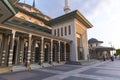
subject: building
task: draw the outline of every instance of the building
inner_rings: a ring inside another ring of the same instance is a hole
[[[102,45],[103,41],[98,41],[97,39],[93,38],[92,38],[88,40],[89,48],[89,52],[91,60],[92,59],[103,59],[104,56],[106,59],[110,59],[111,55],[111,51],[114,50],[116,50],[112,47],[101,46],[101,43]]]
[[[68,0],[65,0],[65,9],[64,7],[65,14],[56,18],[53,19],[46,15],[36,8],[35,7],[35,2],[32,6],[24,3],[20,3],[16,0],[1,0],[0,3],[0,53],[0,70],[3,71],[12,71],[14,66],[17,65],[21,65],[25,66],[27,70],[31,69],[33,63],[44,67],[46,63],[50,65],[54,65],[55,63],[62,64],[60,63],[65,63],[68,61],[75,61],[87,59],[87,55],[89,54],[88,48],[87,35],[87,29],[92,27],[92,24],[77,10],[70,12],[70,10],[68,4]]]

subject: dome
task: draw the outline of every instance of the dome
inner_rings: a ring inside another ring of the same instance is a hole
[[[95,38],[92,38],[88,40],[88,43],[103,43],[103,41],[99,41]]]
[[[92,38],[88,40],[88,43],[91,43],[98,42],[98,40],[94,38]]]
[[[34,7],[30,5],[23,3],[19,3],[21,2],[18,3],[16,4],[22,7],[24,6],[28,9],[26,10],[30,9],[29,10],[33,9],[34,11],[34,13],[38,13],[43,15],[43,13],[41,11]]]

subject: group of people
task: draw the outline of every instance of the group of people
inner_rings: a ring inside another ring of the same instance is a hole
[[[112,56],[110,57],[111,61],[114,61],[114,56]],[[104,55],[103,58],[104,62],[106,59],[106,57]]]

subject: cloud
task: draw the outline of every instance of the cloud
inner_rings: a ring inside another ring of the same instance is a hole
[[[120,7],[119,2],[120,4],[120,0],[113,0],[115,1],[111,0],[106,0],[102,1],[99,5],[99,6],[96,7],[96,9],[94,9],[93,13],[88,15],[86,15],[90,21],[91,21],[94,26],[94,28],[92,28],[89,32],[89,37],[95,36],[95,37],[99,39],[103,39],[106,43],[110,42],[114,43],[115,47],[119,47],[118,46],[120,47],[119,43],[118,45],[120,38],[117,36],[119,36],[119,32],[120,28],[119,29],[120,23],[119,25],[119,20],[120,14],[119,16],[120,12],[119,9]],[[102,36],[99,36],[100,35]]]

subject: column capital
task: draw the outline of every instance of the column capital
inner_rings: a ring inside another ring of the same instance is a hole
[[[65,45],[67,42],[64,42]]]
[[[44,37],[41,37],[41,40],[44,40]]]
[[[60,41],[57,42],[60,43]]]
[[[15,34],[17,32],[14,30],[12,30],[12,33]]]
[[[29,34],[30,39],[32,36],[32,34]]]
[[[12,30],[13,38],[15,38],[15,35],[16,31],[14,30]]]

